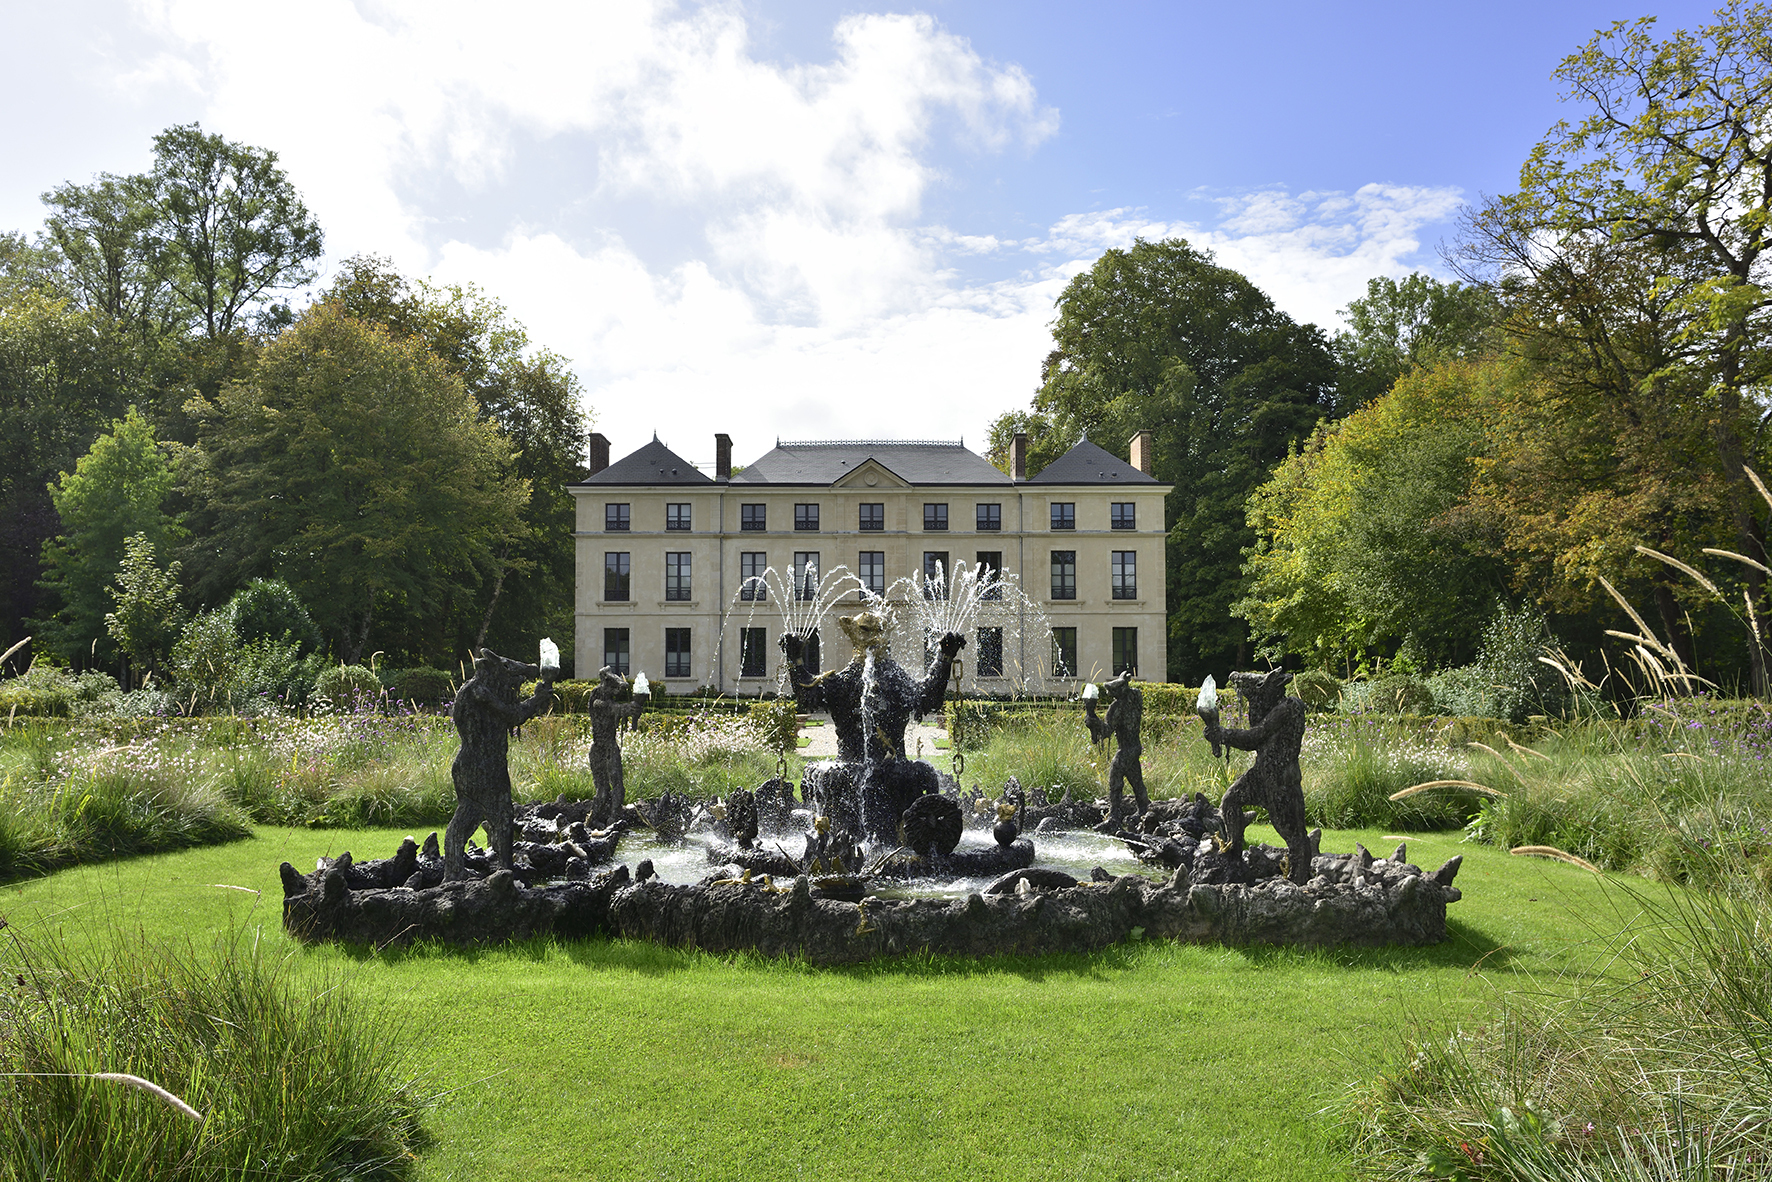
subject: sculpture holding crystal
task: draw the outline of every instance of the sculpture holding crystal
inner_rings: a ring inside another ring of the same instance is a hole
[[[625,784],[618,732],[623,722],[638,718],[649,702],[650,687],[643,671],[635,677],[631,701],[619,700],[628,682],[618,673],[606,666],[599,671],[598,684],[591,694],[587,707],[591,722],[592,744],[587,755],[596,793],[589,819],[594,826],[606,826],[618,818],[625,806]]]
[[[1207,677],[1196,706],[1215,756],[1225,747],[1256,752],[1255,762],[1226,791],[1219,807],[1229,844],[1226,852],[1234,857],[1242,856],[1247,817],[1244,807],[1256,805],[1266,808],[1271,823],[1288,847],[1288,878],[1300,885],[1310,880],[1313,848],[1306,830],[1305,806],[1299,758],[1305,730],[1305,706],[1301,699],[1284,695],[1291,674],[1278,669],[1265,673],[1233,672],[1229,681],[1247,703],[1250,726],[1245,729],[1226,729],[1220,726],[1215,683]]]
[[[1117,741],[1108,778],[1109,800],[1108,816],[1098,827],[1102,832],[1115,833],[1121,826],[1123,810],[1123,785],[1130,783],[1134,794],[1134,815],[1142,815],[1149,809],[1149,800],[1142,774],[1141,760],[1142,692],[1132,685],[1132,675],[1129,669],[1102,685],[1110,700],[1104,720],[1097,712],[1098,690],[1092,683],[1084,688],[1085,722],[1093,741],[1098,743],[1111,736]]]
[[[482,647],[474,658],[474,675],[461,686],[449,709],[462,743],[451,767],[457,806],[444,834],[444,878],[455,882],[465,877],[464,860],[466,841],[476,828],[485,825],[495,865],[508,870],[512,867],[513,803],[508,763],[508,739],[511,729],[546,709],[552,699],[552,685],[560,674],[558,648],[547,638],[540,643],[540,664],[531,665],[504,657]],[[519,701],[519,686],[530,677],[540,677],[532,697]]]

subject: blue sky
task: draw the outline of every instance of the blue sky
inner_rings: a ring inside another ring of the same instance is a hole
[[[1521,159],[1564,109],[1550,72],[1597,28],[1652,11],[1601,4],[1081,4],[939,1],[912,7],[775,0],[736,4],[447,3],[320,0],[277,8],[226,0],[0,6],[0,42],[13,49],[0,93],[13,115],[1,133],[0,228],[36,229],[41,192],[64,180],[145,168],[155,131],[185,121],[275,150],[327,231],[330,263],[361,251],[388,255],[409,274],[480,285],[579,370],[597,423],[623,455],[655,432],[693,461],[711,460],[713,432],[732,433],[741,460],[784,438],[883,436],[981,439],[993,416],[1027,403],[1046,350],[1054,296],[1104,249],[1144,236],[1184,235],[1251,276],[1291,315],[1328,327],[1373,274],[1446,273],[1436,247],[1455,236],[1460,204],[1511,187]],[[1709,20],[1703,3],[1656,7],[1664,32]]]

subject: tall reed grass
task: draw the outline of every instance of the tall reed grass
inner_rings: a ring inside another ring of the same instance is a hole
[[[368,1182],[409,1178],[425,1138],[419,1121],[426,1104],[406,1070],[392,1023],[382,1012],[368,1010],[344,982],[295,977],[286,952],[268,953],[242,933],[213,953],[157,946],[119,935],[102,951],[75,956],[55,942],[15,942],[5,959],[10,986],[0,993],[0,1177],[12,1182],[78,1179],[157,1180],[359,1179]],[[171,1094],[201,1116],[197,1120],[148,1088],[116,1077],[130,1076]]]

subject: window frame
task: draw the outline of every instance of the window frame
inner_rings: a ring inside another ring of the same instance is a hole
[[[666,627],[665,635],[664,678],[685,678],[692,677],[692,629],[688,627]],[[678,646],[674,651],[673,640],[677,642]]]
[[[1054,550],[1050,552],[1050,574],[1049,599],[1055,601],[1074,602],[1077,598],[1077,550]],[[1060,555],[1067,557],[1061,562]]]
[[[631,671],[631,636],[630,629],[623,627],[604,627],[603,666],[610,668],[614,672],[625,676]],[[619,646],[611,645],[619,639]]]
[[[604,552],[605,559],[603,596],[601,602],[610,603],[632,603],[631,566],[631,550],[621,552]],[[621,594],[618,598],[610,595],[612,577],[620,580]],[[613,564],[613,570],[611,559],[618,560]]]
[[[952,571],[951,551],[922,551],[922,568],[924,576],[922,589],[925,600],[945,600],[949,598]],[[942,577],[939,585],[935,582],[934,567],[937,561],[941,564]]]
[[[1074,532],[1076,528],[1075,502],[1050,502],[1050,527],[1051,531]]]
[[[1116,550],[1111,552],[1110,569],[1111,597],[1115,600],[1137,600],[1137,550]]]
[[[811,568],[815,575],[822,577],[822,560],[819,551],[803,552],[795,552],[792,577],[794,601],[799,602],[812,602],[816,596],[818,585],[818,578],[808,581],[804,559],[811,557]]]
[[[1001,678],[1004,674],[1004,627],[997,625],[981,625],[976,628],[976,655],[974,663],[975,676],[979,678]]]
[[[975,503],[975,532],[1001,532],[1001,502],[997,503]]]
[[[883,502],[879,503],[864,502],[858,505],[858,532],[883,532],[885,528],[885,506]]]
[[[1112,530],[1119,531],[1129,531],[1136,530],[1136,502],[1110,502],[1110,525]]]
[[[692,530],[692,503],[673,503],[667,502],[665,506],[666,513],[665,528],[667,532],[687,532]]]
[[[768,569],[767,552],[754,552],[740,551],[740,583],[739,598],[741,602],[767,602],[768,589],[765,579],[765,573]],[[747,566],[753,568],[752,573],[746,573]]]
[[[665,562],[665,592],[664,597],[667,602],[689,602],[692,598],[692,551],[667,551],[664,556]]]
[[[768,677],[768,630],[766,626],[748,626],[740,628],[739,679]]]
[[[605,503],[605,519],[604,532],[631,532],[631,503]]]
[[[1117,676],[1122,672],[1129,670],[1136,674],[1138,666],[1138,628],[1134,626],[1112,628],[1112,646],[1110,654],[1113,675]],[[1121,660],[1125,656],[1130,656],[1130,660]]]
[[[818,532],[820,528],[820,502],[795,503],[794,529],[798,532]]]
[[[948,502],[939,503],[925,502],[923,506],[923,532],[949,532]]]
[[[998,578],[982,591],[980,598],[986,601],[998,601],[1003,598],[1002,561],[1002,551],[975,552],[975,567],[978,573],[977,578],[982,582],[986,577],[984,572],[986,567],[996,572]],[[991,563],[985,561],[987,557],[994,559]]]
[[[1078,630],[1076,626],[1053,626],[1051,632],[1053,677],[1062,678],[1074,678],[1078,676],[1077,668],[1078,654]]]
[[[885,568],[885,551],[858,551],[857,575],[865,588],[873,595],[883,597],[886,589]],[[870,563],[870,558],[876,561]]]
[[[767,503],[740,503],[740,532],[763,532],[767,530]]]

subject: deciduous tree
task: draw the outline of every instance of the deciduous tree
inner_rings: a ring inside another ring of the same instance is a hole
[[[250,381],[230,383],[215,400],[198,403],[199,441],[184,485],[199,507],[200,547],[192,551],[201,594],[211,602],[253,576],[279,577],[294,587],[345,662],[355,663],[370,649],[379,621],[426,617],[445,608],[454,588],[494,578],[500,551],[525,536],[521,515],[530,486],[512,473],[512,449],[448,366],[420,341],[350,316],[338,304],[321,302],[265,349]]]

